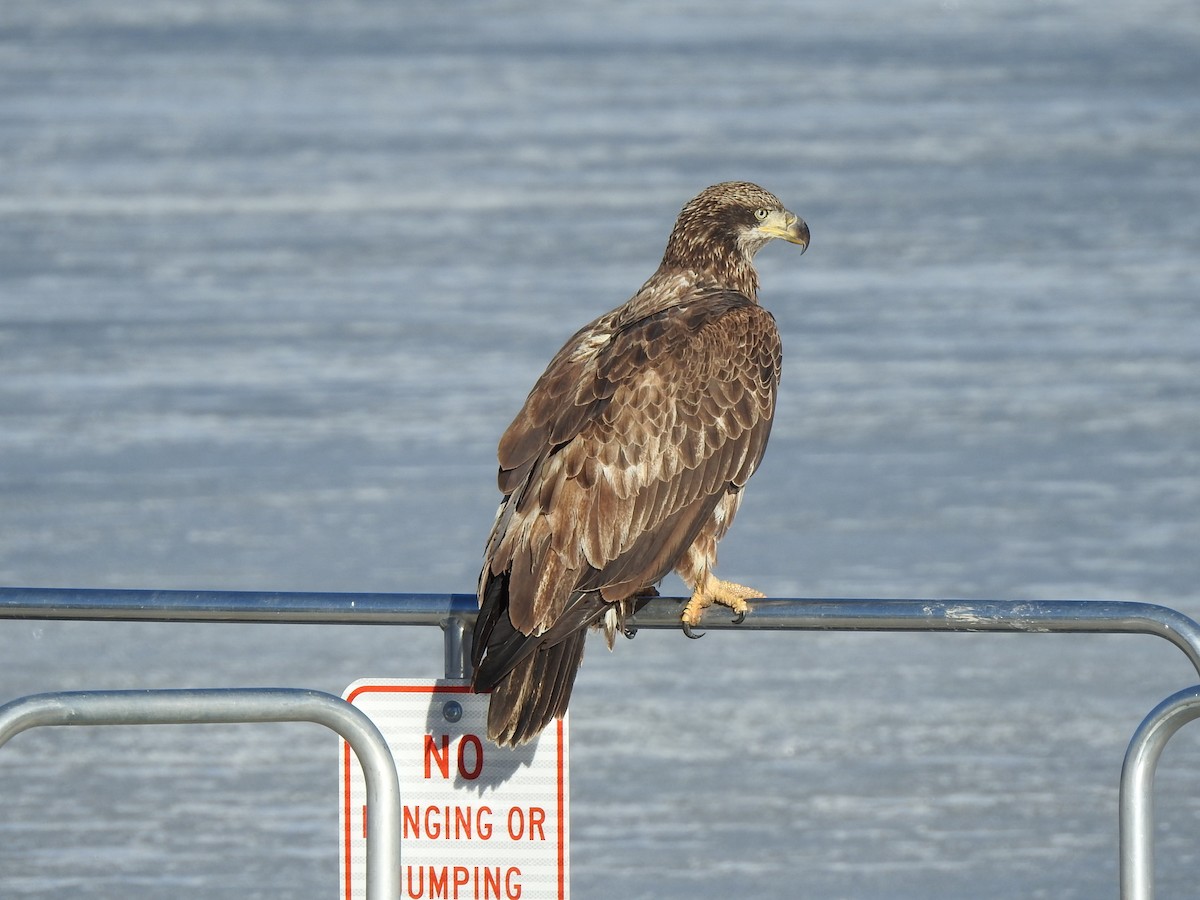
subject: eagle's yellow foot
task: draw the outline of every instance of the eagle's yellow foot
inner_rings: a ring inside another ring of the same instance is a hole
[[[766,597],[763,593],[742,585],[710,577],[702,585],[697,587],[684,609],[681,617],[682,629],[687,637],[697,639],[703,635],[694,632],[693,628],[698,625],[706,608],[714,604],[726,606],[735,612],[734,624],[740,624],[749,610],[747,599]]]

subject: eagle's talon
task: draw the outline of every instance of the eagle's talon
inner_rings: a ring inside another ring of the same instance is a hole
[[[761,598],[765,596],[759,591],[737,584],[711,577],[702,584],[697,586],[682,613],[681,618],[685,634],[689,637],[699,637],[692,630],[692,626],[699,623],[705,609],[712,605],[717,604],[730,608],[734,614],[731,624],[738,625],[743,623],[750,608],[746,598]]]
[[[692,625],[685,621],[682,624],[682,630],[686,637],[693,640],[702,638],[705,633],[701,632],[697,633],[693,631]]]
[[[625,638],[631,640],[638,634],[638,626],[631,622],[625,625],[622,632]]]

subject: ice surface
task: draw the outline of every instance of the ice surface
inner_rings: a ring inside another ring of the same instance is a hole
[[[103,587],[470,591],[494,508],[494,443],[548,357],[579,324],[626,298],[654,268],[677,208],[708,183],[736,177],[762,182],[810,222],[814,245],[802,259],[785,246],[761,253],[762,296],[785,335],[785,377],[773,442],[722,551],[722,573],[780,596],[1092,597],[1157,601],[1200,616],[1200,267],[1200,14],[1193,3],[894,2],[884,3],[310,3],[6,2],[0,19],[0,584]],[[588,656],[573,702],[573,891],[578,898],[1091,898],[1116,895],[1116,787],[1122,751],[1137,722],[1161,698],[1196,679],[1182,655],[1160,640],[1112,637],[715,634],[698,643],[657,631]],[[332,897],[336,889],[336,762],[332,738],[314,727],[52,730],[22,735],[0,752],[0,893],[7,897]],[[51,689],[275,684],[339,690],[357,677],[440,675],[440,634],[398,629],[6,622],[0,640],[4,697]],[[1183,731],[1167,751],[1159,781],[1161,895],[1191,894],[1198,869],[1200,738]]]

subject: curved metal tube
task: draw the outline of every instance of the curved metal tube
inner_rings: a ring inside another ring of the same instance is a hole
[[[1120,876],[1122,900],[1153,900],[1153,782],[1158,762],[1168,741],[1184,725],[1200,716],[1200,685],[1178,691],[1158,705],[1141,723],[1128,746],[1121,773],[1119,806],[1120,824]]]
[[[311,722],[325,726],[341,735],[352,747],[363,769],[369,813],[367,824],[367,900],[394,900],[400,893],[400,797],[397,773],[385,739],[367,715],[339,697],[315,690],[281,689],[236,689],[61,692],[31,695],[0,705],[0,747],[18,733],[39,726],[198,724],[277,722]]]

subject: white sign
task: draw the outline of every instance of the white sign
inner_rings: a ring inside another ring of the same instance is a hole
[[[396,764],[401,792],[401,898],[454,900],[565,900],[569,897],[568,814],[568,745],[566,721],[554,721],[536,741],[518,748],[498,748],[486,738],[487,695],[474,695],[466,681],[363,679],[349,686],[342,696],[370,717],[387,741]],[[362,772],[348,744],[341,740],[340,772],[341,900],[365,899],[366,802]]]

